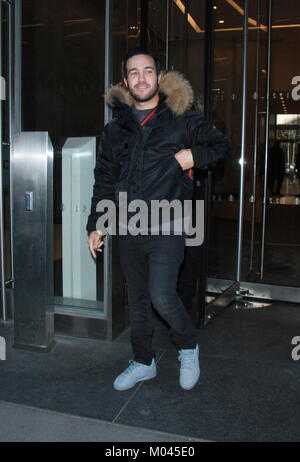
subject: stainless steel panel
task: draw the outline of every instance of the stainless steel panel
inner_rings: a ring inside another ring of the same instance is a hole
[[[235,281],[231,280],[219,279],[211,278],[207,278],[207,282],[206,291],[215,293],[223,292],[229,288],[231,286],[232,286]]]
[[[13,207],[14,211],[13,222],[14,232],[13,236],[15,261],[14,318],[15,346],[34,348],[45,350],[49,349],[53,343],[54,331],[53,265],[53,149],[48,134],[43,132],[24,132],[13,136],[13,186],[14,192]],[[32,192],[33,202],[33,211],[26,211],[25,202],[25,192]]]
[[[82,316],[74,315],[74,313],[55,313],[55,331],[56,333],[68,336],[101,340],[107,340],[109,336],[107,332],[108,326],[107,320],[102,319],[93,317],[86,316]]]

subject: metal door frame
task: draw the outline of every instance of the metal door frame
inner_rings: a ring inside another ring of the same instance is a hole
[[[2,100],[0,100],[0,189],[1,193],[0,206],[0,253],[1,281],[1,286],[2,320],[7,321],[8,315],[6,293],[6,289],[9,284],[13,285],[14,275],[13,246],[12,238],[10,240],[11,268],[11,279],[7,282],[5,271],[5,257],[4,250],[5,246],[4,237],[4,201],[2,192],[3,190],[3,153],[2,148],[4,144],[8,145],[10,150],[10,236],[12,237],[12,184],[11,177],[12,173],[11,164],[11,156],[12,138],[13,124],[15,111],[13,111],[14,84],[14,61],[13,44],[15,25],[15,13],[19,6],[17,0],[15,2],[6,0],[1,0],[0,15],[0,56],[2,57],[3,44],[2,41],[2,8],[6,4],[8,16],[8,29],[5,46],[7,47],[8,57],[8,74],[6,80],[3,76],[5,88],[4,100],[8,100],[8,115],[9,119],[8,124],[8,140],[4,143],[2,129],[2,108],[3,110]],[[0,59],[0,74],[2,78],[2,59]]]
[[[22,86],[21,73],[22,63],[21,59],[22,35],[22,0],[1,0],[0,25],[0,48],[2,52],[2,8],[3,4],[7,5],[8,11],[8,34],[7,38],[8,54],[8,74],[6,84],[6,94],[8,99],[9,113],[9,136],[8,143],[10,147],[10,230],[11,280],[6,281],[5,275],[4,254],[4,243],[3,202],[3,196],[1,193],[0,208],[0,237],[1,259],[1,287],[5,287],[9,286],[14,289],[14,264],[13,241],[13,209],[12,205],[13,201],[12,172],[12,142],[13,136],[21,131],[21,120],[22,102],[21,98]],[[1,316],[3,321],[8,321],[8,309],[6,295],[6,291],[2,290],[1,296],[2,306]],[[0,101],[1,108],[0,139],[0,189],[2,192],[2,176],[3,172],[2,157],[2,102]],[[2,71],[0,62],[0,76]]]

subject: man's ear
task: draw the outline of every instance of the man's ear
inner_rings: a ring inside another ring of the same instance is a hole
[[[126,77],[123,77],[123,81],[126,87],[127,89],[128,87],[128,83]]]
[[[158,76],[158,84],[160,84],[161,79],[162,75],[161,71]]]

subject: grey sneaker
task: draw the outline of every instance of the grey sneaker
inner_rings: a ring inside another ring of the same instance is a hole
[[[153,357],[151,365],[146,365],[132,360],[128,362],[130,364],[128,368],[116,378],[113,384],[113,388],[116,390],[121,391],[127,390],[135,386],[137,382],[153,379],[156,375],[156,365]]]
[[[179,351],[179,355],[178,359],[181,363],[180,374],[180,385],[183,389],[188,390],[192,389],[198,381],[200,376],[199,355],[199,349],[198,344],[195,349],[183,349]]]

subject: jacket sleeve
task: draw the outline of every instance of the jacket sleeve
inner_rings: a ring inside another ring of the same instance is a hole
[[[190,146],[194,161],[194,166],[197,168],[202,169],[221,160],[228,158],[230,149],[230,144],[226,135],[214,127],[212,123],[206,121],[204,117],[200,115],[190,118],[188,125],[188,130],[190,138]]]
[[[98,202],[105,199],[115,202],[115,188],[117,177],[117,167],[113,157],[112,152],[107,141],[107,135],[105,129],[98,147],[96,159],[96,165],[94,171],[94,176],[95,180],[93,190],[93,195],[91,201],[91,209],[86,228],[89,233],[96,230],[96,224],[98,219],[102,214],[101,212],[97,212],[96,210]]]

